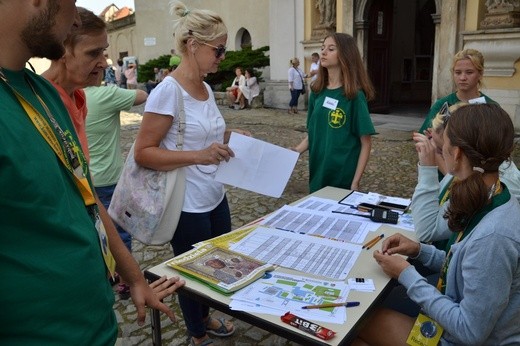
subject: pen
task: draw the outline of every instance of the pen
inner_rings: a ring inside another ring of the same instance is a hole
[[[359,217],[370,218],[370,215],[358,214],[345,212],[337,210],[330,211],[333,213],[348,215],[358,216]],[[361,209],[360,211],[362,211]]]
[[[345,302],[341,303],[326,303],[328,304],[315,305],[303,306],[302,309],[313,309],[322,308],[337,307],[344,306],[348,308],[348,307],[352,307],[359,306],[360,304],[360,302]]]
[[[367,248],[367,249],[384,237],[384,234],[382,234],[372,239],[363,245],[362,248],[363,249]]]
[[[366,247],[367,251],[368,250],[372,247],[379,242],[379,240],[383,238],[384,236],[384,234],[381,234],[377,239],[373,241],[367,246]]]
[[[351,206],[351,209],[353,209],[363,212],[369,212],[373,209],[372,208],[364,206]]]

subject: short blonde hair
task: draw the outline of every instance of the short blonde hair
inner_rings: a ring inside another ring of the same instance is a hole
[[[292,66],[296,64],[298,61],[298,63],[300,62],[298,58],[297,57],[293,57],[295,58],[290,59],[290,66]]]
[[[469,105],[469,103],[463,102],[459,102],[453,105],[452,105],[447,108],[447,112],[442,112],[442,107],[441,109],[432,120],[432,130],[436,132],[436,133],[440,133],[445,128],[445,124],[447,121],[447,117],[451,116],[456,110],[462,107]]]
[[[186,44],[188,39],[191,37],[200,42],[209,42],[226,35],[228,31],[221,17],[213,11],[208,10],[188,9],[186,5],[179,1],[174,1],[170,2],[171,8],[170,12],[180,17],[174,24],[174,40],[176,49],[183,55],[187,52]]]

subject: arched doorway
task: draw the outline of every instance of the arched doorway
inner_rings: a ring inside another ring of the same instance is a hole
[[[235,39],[235,43],[238,51],[239,50],[246,49],[252,47],[252,39],[250,34],[248,30],[244,28],[240,28],[237,33]]]
[[[367,6],[364,12],[368,30],[367,51],[367,66],[377,93],[376,99],[369,104],[371,112],[384,113],[391,113],[402,107],[416,107],[423,110],[427,110],[431,103],[434,53],[435,27],[432,16],[435,12],[435,0],[375,0],[367,2]]]

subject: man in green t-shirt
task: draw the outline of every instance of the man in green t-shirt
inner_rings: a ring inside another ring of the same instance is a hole
[[[92,203],[92,183],[89,178],[89,171],[71,120],[57,92],[47,81],[23,67],[31,56],[59,59],[65,53],[63,42],[72,28],[80,25],[74,0],[21,1],[17,0],[1,0],[0,5],[0,123],[0,244],[0,275],[3,279],[0,288],[0,326],[0,343],[8,345],[113,345],[117,335],[117,323],[113,310],[113,294],[107,279],[108,272],[103,260],[108,244],[117,264],[117,270],[131,285],[140,323],[144,322],[145,304],[163,311],[173,318],[171,311],[159,301],[144,279],[138,265],[124,246],[113,227],[108,226],[104,235],[98,218],[107,221],[108,213]]]
[[[87,103],[86,132],[90,156],[90,168],[96,192],[100,200],[108,210],[113,193],[120,176],[123,166],[123,158],[121,150],[120,132],[121,128],[120,115],[121,110],[129,110],[132,106],[144,103],[148,95],[142,90],[132,90],[124,89],[114,86],[90,86],[84,89]],[[117,230],[126,247],[131,251],[131,236],[124,230],[116,225]]]
[[[176,56],[175,49],[171,49],[171,56],[169,62],[170,71],[171,70],[175,70],[180,63],[181,61],[181,57],[177,55]]]

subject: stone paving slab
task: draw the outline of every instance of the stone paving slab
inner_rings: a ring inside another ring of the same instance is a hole
[[[416,181],[416,170],[417,158],[411,137],[412,132],[421,126],[423,119],[421,114],[391,115],[373,114],[372,118],[379,134],[373,137],[371,157],[361,183],[362,189],[393,196],[411,197]],[[306,114],[289,115],[285,110],[265,109],[233,110],[226,107],[220,107],[229,128],[240,128],[250,130],[254,137],[285,147],[295,146],[305,135]],[[232,187],[227,186],[227,195],[230,204],[233,230],[308,194],[308,155],[304,152],[298,161],[286,189],[280,198],[273,198]],[[130,301],[120,301],[116,294],[116,302],[114,306],[119,324],[119,332],[122,345],[152,345],[149,314],[144,327],[137,326],[135,308]],[[287,346],[296,344],[278,336],[239,320],[233,319],[237,331],[233,337],[219,339],[215,337],[216,345],[236,346],[257,345],[261,346],[274,345]],[[162,316],[163,345],[184,345],[188,344],[182,316],[175,296],[164,300],[173,308],[178,320],[174,323]],[[170,246],[145,246],[134,240],[133,245],[133,254],[143,270],[161,263],[172,257]],[[122,148],[126,155],[137,133],[143,110],[142,105],[122,114]],[[520,154],[516,149],[514,158],[517,162]],[[215,316],[223,316],[222,312],[214,311]]]

